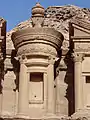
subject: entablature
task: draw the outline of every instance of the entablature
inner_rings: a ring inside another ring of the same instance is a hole
[[[69,27],[69,31],[70,45],[74,52],[78,52],[88,54],[90,53],[90,22],[84,21],[86,20],[81,20],[81,19],[77,17],[75,18],[70,22]]]

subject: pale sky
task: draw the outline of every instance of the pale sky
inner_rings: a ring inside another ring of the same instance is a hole
[[[36,3],[37,2],[39,1],[43,7],[47,8],[49,6],[59,6],[64,5],[71,4],[82,7],[86,8],[90,8],[90,0],[0,0],[0,17],[3,17],[7,22],[7,31],[11,30],[14,27],[21,22],[30,18],[31,14],[31,9]]]

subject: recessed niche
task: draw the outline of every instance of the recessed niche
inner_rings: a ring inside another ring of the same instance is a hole
[[[89,93],[90,89],[90,76],[86,76],[86,81],[85,94],[85,100],[86,98],[85,102],[86,100],[86,105],[87,109],[90,109],[90,91]]]
[[[90,83],[90,76],[86,76],[86,83]]]
[[[32,72],[34,73],[30,73],[30,78],[29,82],[30,80],[29,85],[29,103],[33,104],[34,102],[34,104],[41,103],[43,102],[44,98],[44,84],[43,80],[44,82],[43,77],[43,73],[35,72],[36,73]]]
[[[38,82],[43,81],[43,73],[30,73],[30,81],[33,82]]]

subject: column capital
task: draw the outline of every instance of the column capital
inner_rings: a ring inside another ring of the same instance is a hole
[[[19,61],[21,64],[25,63],[27,59],[26,56],[27,55],[22,55],[18,57]]]
[[[84,59],[84,54],[82,53],[72,53],[72,55],[74,62],[82,62]]]
[[[48,59],[48,63],[54,65],[55,61],[55,57],[49,56]]]

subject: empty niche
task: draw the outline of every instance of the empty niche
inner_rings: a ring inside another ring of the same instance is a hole
[[[90,85],[90,76],[86,76],[86,83],[89,83]]]
[[[41,103],[39,104],[43,103],[44,97],[44,84],[43,80],[44,82],[43,77],[43,73],[36,72],[34,73],[30,73],[30,75],[29,80],[30,78],[29,83],[29,103],[36,104],[38,104]]]
[[[86,76],[86,91],[85,89],[86,93],[86,107],[90,109],[90,76]]]

